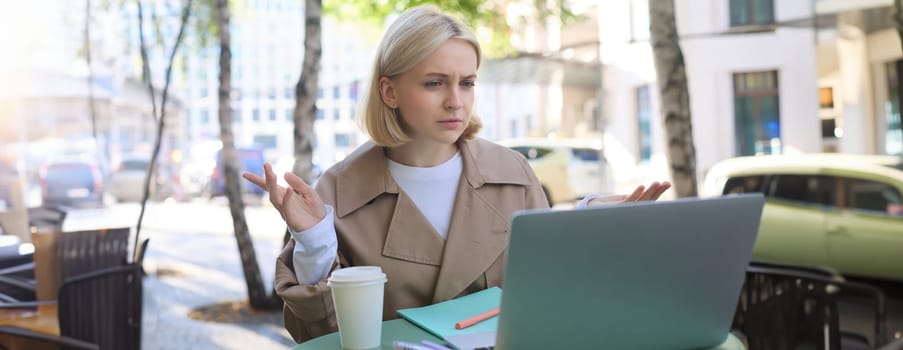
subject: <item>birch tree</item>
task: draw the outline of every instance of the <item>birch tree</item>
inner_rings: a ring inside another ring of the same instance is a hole
[[[293,151],[294,159],[293,172],[310,184],[314,179],[314,175],[312,171],[312,160],[314,137],[313,126],[316,114],[316,99],[318,87],[318,79],[322,54],[321,35],[322,0],[305,0],[304,14],[305,18],[304,45],[304,54],[301,66],[301,73],[295,88],[295,96],[296,102],[293,114],[294,125],[293,134]]]
[[[219,57],[218,115],[222,148],[220,156],[222,160],[225,183],[225,191],[228,201],[234,230],[247,287],[250,306],[255,309],[272,309],[281,306],[280,299],[273,294],[268,294],[263,282],[244,212],[245,207],[242,198],[239,173],[240,167],[235,146],[230,99],[231,88],[231,46],[229,0],[215,0],[214,14],[220,50]]]
[[[696,172],[696,159],[693,138],[688,86],[683,55],[679,43],[679,39],[676,25],[674,0],[650,0],[649,7],[651,40],[661,104],[661,109],[667,140],[667,157],[674,187],[677,197],[692,197],[698,195]]]
[[[191,12],[192,0],[188,0],[182,11],[179,30],[168,59],[163,90],[159,109],[156,100],[156,90],[153,83],[144,32],[144,16],[142,2],[137,0],[140,51],[142,66],[142,73],[144,81],[147,85],[150,95],[153,116],[157,122],[157,126],[154,145],[143,185],[143,191],[139,215],[136,226],[136,234],[133,251],[137,259],[140,253],[138,249],[140,241],[142,225],[148,199],[149,199],[151,182],[156,172],[156,164],[159,157],[162,141],[163,132],[166,126],[166,107],[171,80],[173,63],[183,38],[186,25]],[[162,41],[162,38],[157,38]]]

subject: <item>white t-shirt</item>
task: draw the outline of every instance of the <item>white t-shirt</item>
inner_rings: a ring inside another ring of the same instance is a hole
[[[456,153],[451,159],[434,167],[411,167],[389,160],[388,167],[391,175],[398,185],[410,198],[443,239],[446,239],[458,184],[463,170],[463,164],[460,153]],[[325,218],[312,228],[301,232],[289,231],[296,242],[293,254],[293,263],[296,276],[301,284],[314,284],[327,277],[337,254],[337,240],[334,222],[334,208],[327,205]]]
[[[441,238],[446,239],[458,185],[463,167],[460,153],[456,153],[451,159],[439,165],[432,167],[411,167],[389,160],[388,168],[391,175],[405,193],[409,196],[420,211],[432,225]]]

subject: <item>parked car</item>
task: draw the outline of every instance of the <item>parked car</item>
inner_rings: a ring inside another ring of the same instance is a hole
[[[143,196],[145,180],[150,160],[142,157],[129,157],[122,160],[109,178],[108,192],[118,201],[123,202],[137,202],[142,200]],[[153,195],[157,186],[156,177],[150,183],[151,195]]]
[[[767,197],[754,254],[754,259],[789,264],[830,267],[844,274],[887,279],[903,280],[903,179],[903,165],[900,157],[830,154],[739,157],[718,162],[706,175],[704,189],[706,196],[748,192],[761,192]]]
[[[43,205],[60,205],[69,206],[92,205],[98,207],[103,207],[104,182],[103,176],[97,163],[84,158],[72,157],[51,160],[44,164],[40,171],[41,189]]]
[[[238,156],[240,165],[239,174],[243,172],[250,172],[258,175],[263,176],[264,157],[262,149],[248,148],[237,148],[236,152]],[[216,164],[213,170],[210,181],[210,197],[225,195],[225,180],[223,174],[223,166],[222,162],[221,151],[216,152]],[[262,195],[265,191],[252,183],[246,181],[239,177],[240,185],[243,193],[250,193]]]
[[[558,203],[574,201],[581,199],[589,194],[608,194],[612,192],[612,178],[610,166],[604,157],[600,146],[596,146],[590,143],[574,140],[548,139],[515,139],[498,142],[520,153],[526,158],[536,174],[551,205]]]

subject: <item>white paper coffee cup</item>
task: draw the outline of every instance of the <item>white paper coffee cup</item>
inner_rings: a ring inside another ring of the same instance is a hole
[[[327,285],[331,287],[341,343],[343,349],[367,349],[378,348],[381,343],[381,332],[383,309],[384,286],[387,280],[386,276],[378,266],[359,266],[335,270],[327,280]]]

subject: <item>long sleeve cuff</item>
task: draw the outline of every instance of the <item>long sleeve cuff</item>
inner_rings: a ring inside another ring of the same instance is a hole
[[[580,209],[589,207],[588,206],[589,202],[597,198],[601,198],[602,196],[598,194],[594,193],[591,193],[586,196],[577,204],[576,208]]]
[[[334,222],[334,208],[326,204],[326,214],[323,220],[308,230],[296,232],[289,227],[289,231],[296,243],[293,252],[293,268],[299,284],[313,285],[327,277],[337,256],[337,240]]]

